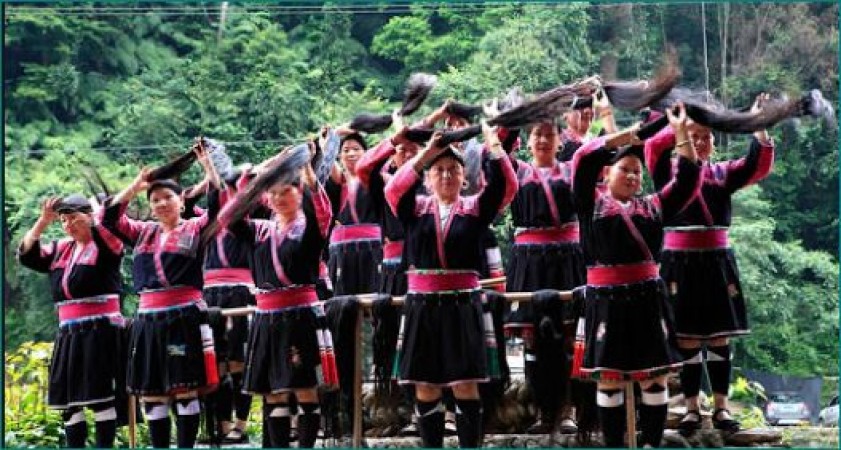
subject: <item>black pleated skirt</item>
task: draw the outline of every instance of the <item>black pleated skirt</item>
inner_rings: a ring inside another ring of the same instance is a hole
[[[160,312],[139,313],[132,324],[129,344],[130,354],[127,377],[129,392],[138,395],[173,395],[183,391],[198,390],[207,387],[207,379],[201,332],[201,325],[207,326],[206,312],[200,309],[198,303],[187,306]]]
[[[248,351],[245,362],[243,391],[257,395],[267,395],[297,389],[315,388],[319,383],[317,369],[321,362],[316,331],[324,325],[320,323],[314,307],[297,307],[274,312],[258,312],[254,316],[247,344]]]
[[[382,265],[382,274],[380,286],[378,292],[396,296],[400,296],[405,295],[408,289],[408,284],[406,272],[406,269],[401,262],[386,262],[384,261]]]
[[[84,406],[107,401],[112,401],[125,392],[126,334],[121,319],[99,318],[61,326],[55,339],[49,371],[48,404],[49,408],[64,409],[75,406]]]
[[[508,266],[506,291],[511,292],[532,292],[542,289],[569,290],[585,284],[586,276],[586,270],[580,245],[576,243],[564,243],[562,244],[516,244],[512,246],[510,261]],[[535,320],[532,304],[528,302],[523,302],[506,317],[506,323],[513,324],[532,324]],[[564,306],[564,322],[572,323],[578,319],[578,308],[571,304]]]
[[[680,338],[697,339],[706,339],[744,335],[750,333],[744,299],[735,258],[731,248],[706,250],[664,250],[661,255],[661,273],[667,287],[674,310],[676,335]]]
[[[333,292],[335,296],[377,292],[380,286],[383,255],[382,242],[373,240],[364,240],[334,244],[329,245],[329,259],[328,263],[330,278],[333,284]]]
[[[452,293],[407,294],[395,364],[401,384],[422,384],[444,386],[468,382],[481,382],[489,380],[488,359],[489,350],[486,344],[481,290]]]
[[[582,377],[598,380],[646,380],[680,370],[682,360],[677,350],[672,314],[662,278],[640,282],[607,287],[587,287],[585,305],[585,333],[586,337],[583,363],[581,369]]]
[[[213,331],[214,345],[218,362],[230,361],[243,362],[246,354],[246,343],[248,335],[248,316],[243,316],[223,318],[215,323],[210,323]],[[247,286],[220,286],[204,288],[203,297],[209,307],[218,307],[222,309],[243,307],[256,304],[255,298]]]

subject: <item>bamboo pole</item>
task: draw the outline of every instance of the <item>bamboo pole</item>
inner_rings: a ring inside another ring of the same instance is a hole
[[[136,413],[136,395],[129,395],[128,402],[129,446],[131,449],[136,448],[136,420],[137,422]]]
[[[242,316],[253,314],[256,310],[254,307],[248,306],[249,307],[229,308],[221,310],[220,314],[225,317]],[[508,292],[502,294],[507,301],[512,302],[527,302],[531,301],[533,292]],[[366,308],[370,308],[373,304],[374,300],[382,294],[370,293],[372,294],[361,294],[357,295],[360,305]],[[568,301],[572,300],[572,291],[557,291],[560,297],[561,301]],[[405,300],[405,296],[392,296],[392,303],[396,305],[402,305]],[[323,304],[326,302],[317,302]]]
[[[360,306],[355,326],[355,366],[353,396],[354,396],[353,429],[352,444],[354,448],[361,448],[362,444],[363,425],[362,420],[362,350],[363,343],[361,338],[362,332],[362,322],[364,318],[364,310],[371,308],[375,300],[383,294],[371,293],[356,295]],[[508,292],[500,294],[509,302],[528,302],[532,300],[533,292]],[[257,310],[251,306],[225,309],[219,312],[225,317],[251,315]],[[489,278],[480,281],[480,286],[485,287],[499,285],[505,283],[506,277]],[[569,301],[573,299],[572,291],[557,291],[561,301]],[[393,305],[402,305],[405,301],[405,296],[395,296],[390,298]],[[629,394],[633,397],[633,388]],[[323,304],[327,302],[317,302]]]
[[[634,449],[637,447],[636,436],[636,411],[635,406],[634,381],[627,381],[625,387],[625,394],[626,416],[627,430],[628,448]]]
[[[357,316],[355,326],[355,357],[354,380],[353,392],[354,400],[353,423],[353,448],[362,448],[362,435],[363,431],[362,416],[362,375],[363,377],[362,352],[363,347],[362,340],[362,325],[364,318],[364,309],[360,307],[357,312]]]

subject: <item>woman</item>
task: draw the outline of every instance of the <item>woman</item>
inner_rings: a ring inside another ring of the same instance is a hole
[[[316,368],[320,363],[319,334],[325,332],[319,324],[323,315],[315,289],[319,274],[320,253],[326,241],[331,218],[331,207],[328,197],[317,181],[311,167],[307,163],[298,180],[288,183],[277,182],[267,190],[267,203],[273,214],[272,220],[242,219],[228,223],[224,212],[221,221],[237,240],[247,243],[251,272],[256,289],[257,310],[248,336],[243,391],[264,397],[267,432],[271,448],[289,447],[291,416],[289,394],[294,393],[301,412],[297,420],[299,447],[314,447],[320,423]]]
[[[367,145],[363,137],[358,133],[351,133],[342,137],[339,158],[343,170],[334,170],[326,183],[325,189],[333,206],[333,214],[336,219],[336,225],[331,232],[329,248],[329,270],[335,296],[375,292],[379,289],[381,266],[383,255],[381,230],[382,210],[372,202],[370,193],[359,181],[356,171],[356,165],[367,149]]]
[[[460,195],[464,182],[464,164],[460,154],[437,144],[440,133],[435,134],[426,149],[398,170],[385,189],[386,198],[392,210],[403,223],[407,235],[403,253],[409,268],[408,277],[409,288],[404,311],[403,342],[398,354],[400,383],[415,384],[420,431],[424,447],[441,447],[443,440],[444,415],[440,403],[442,387],[452,387],[459,413],[456,417],[460,447],[477,447],[481,443],[482,415],[477,383],[487,380],[487,359],[483,337],[485,330],[478,277],[483,251],[480,237],[501,209],[508,204],[516,191],[515,175],[493,130],[485,125],[484,135],[491,154],[484,168],[488,184],[480,194],[468,198]],[[431,196],[416,195],[422,176]]]
[[[567,125],[561,133],[559,146],[560,150],[556,156],[559,161],[571,161],[575,152],[586,142],[593,137],[589,132],[594,118],[595,113],[602,122],[602,130],[606,133],[613,133],[617,131],[612,109],[606,95],[600,91],[592,103],[588,98],[574,102],[571,109],[563,114],[564,121]]]
[[[128,392],[141,396],[153,447],[169,447],[171,425],[169,415],[171,403],[175,403],[178,448],[192,448],[198,431],[200,409],[198,392],[213,389],[218,381],[211,329],[206,324],[205,304],[202,299],[204,248],[200,236],[215,218],[218,211],[218,196],[211,192],[207,211],[202,216],[186,220],[181,218],[184,208],[181,185],[169,179],[149,181],[150,169],[143,169],[129,186],[115,196],[105,207],[103,226],[122,234],[134,245],[133,284],[140,297],[137,316],[133,323],[129,342],[130,354],[127,378]],[[124,215],[128,204],[136,195],[145,190],[155,221],[133,220]],[[196,145],[194,151],[212,185],[219,189],[220,180],[205,151]]]
[[[66,446],[70,448],[86,447],[87,425],[83,408],[87,407],[93,411],[96,434],[96,446],[100,448],[112,448],[114,443],[117,414],[115,400],[124,388],[124,366],[122,340],[124,321],[120,311],[122,241],[95,223],[90,202],[83,195],[75,194],[62,199],[52,197],[44,201],[39,219],[24,237],[18,252],[20,264],[49,275],[52,296],[58,311],[59,329],[54,345],[49,374],[48,407],[62,410],[65,428]],[[40,236],[57,219],[68,237],[41,245]]]
[[[658,446],[662,437],[668,404],[667,374],[680,368],[679,357],[676,352],[671,316],[664,284],[659,275],[655,257],[660,251],[664,223],[680,212],[697,193],[700,186],[699,168],[695,151],[687,137],[685,108],[679,103],[677,114],[668,110],[669,122],[679,140],[677,170],[672,181],[653,195],[636,196],[641,186],[642,154],[636,138],[637,127],[618,133],[593,139],[578,150],[573,160],[573,192],[587,266],[587,285],[585,321],[586,344],[581,374],[597,381],[597,402],[602,430],[606,447],[622,447],[625,424],[623,381],[638,381],[642,390],[640,412],[641,446]],[[598,177],[603,173],[605,182],[604,188],[597,188]]]
[[[518,160],[512,155],[512,162],[518,177],[519,189],[510,207],[515,229],[506,289],[513,292],[534,292],[542,289],[569,290],[585,283],[584,263],[579,241],[579,229],[572,198],[572,168],[570,162],[557,162],[556,155],[559,151],[560,135],[558,127],[554,122],[543,122],[534,125],[529,132],[528,147],[533,159],[531,163]],[[576,317],[573,304],[555,305],[536,316],[531,303],[514,305],[505,330],[518,335],[525,340],[525,374],[540,411],[539,421],[528,429],[533,433],[549,433],[555,428],[559,412],[561,416],[560,431],[566,433],[576,433],[575,415],[568,401],[570,366],[564,363],[572,349]],[[540,330],[547,327],[535,327],[548,320],[558,330],[564,330],[559,340]]]
[[[371,195],[372,202],[381,209],[382,225],[384,237],[382,269],[382,275],[379,292],[394,295],[405,295],[407,287],[405,271],[406,267],[402,258],[405,233],[399,220],[390,209],[386,203],[383,191],[386,184],[394,175],[398,169],[408,162],[418,153],[419,145],[405,137],[406,128],[401,128],[397,133],[381,142],[370,151],[365,153],[356,165],[356,172],[361,184]]]
[[[242,385],[248,326],[248,317],[230,317],[211,323],[216,350],[219,360],[219,377],[223,378],[230,373],[230,382],[221,383],[217,391],[207,396],[206,405],[214,409],[216,426],[213,431],[223,436],[221,444],[237,444],[248,443],[248,437],[245,432],[251,404],[251,396],[242,392]],[[255,304],[255,299],[251,291],[254,285],[249,266],[250,243],[239,240],[224,228],[220,228],[208,246],[204,266],[204,284],[203,297],[209,307],[230,308],[242,307]],[[225,179],[225,189],[218,193],[221,209],[234,198],[241,178],[246,174],[238,171]],[[236,411],[236,422],[232,424],[232,410]]]
[[[687,127],[688,135],[703,165],[701,193],[682,214],[669,222],[665,232],[661,274],[668,287],[675,312],[675,330],[684,364],[681,374],[681,386],[686,400],[687,412],[678,429],[687,435],[700,428],[701,421],[698,397],[704,362],[713,392],[715,408],[712,419],[716,428],[732,432],[738,431],[739,423],[733,419],[728,410],[728,391],[731,371],[729,337],[749,334],[745,305],[734,254],[727,240],[727,230],[731,221],[731,197],[737,190],[762,180],[770,173],[774,158],[774,145],[765,129],[755,132],[746,156],[737,160],[712,163],[710,159],[715,151],[714,137],[708,128],[690,121]],[[672,171],[672,164],[669,154],[675,143],[675,132],[666,128],[646,143],[646,161],[656,187],[661,187],[667,183]],[[761,95],[755,102],[751,112],[758,112],[767,95]],[[706,344],[706,359],[701,348],[702,344]]]

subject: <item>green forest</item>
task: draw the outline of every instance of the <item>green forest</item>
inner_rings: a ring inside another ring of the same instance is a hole
[[[449,98],[472,103],[496,96],[516,85],[531,94],[598,73],[604,79],[634,80],[652,76],[669,44],[676,48],[684,86],[709,90],[728,107],[748,106],[760,91],[797,95],[819,88],[827,99],[838,99],[838,3],[682,3],[678,4],[588,3],[390,3],[373,1],[340,5],[302,1],[291,3],[98,3],[4,4],[3,112],[4,116],[4,345],[9,352],[29,341],[51,341],[58,326],[45,277],[17,265],[14,248],[39,215],[39,204],[45,196],[89,191],[80,169],[94,166],[114,192],[125,186],[143,165],[159,164],[188,149],[196,135],[223,140],[235,163],[258,162],[284,146],[304,140],[326,123],[337,125],[362,112],[387,114],[400,102],[407,77],[418,70],[438,75],[438,84],[420,114],[425,114]],[[834,126],[805,118],[784,122],[771,130],[779,148],[771,177],[737,195],[731,234],[747,296],[753,335],[735,341],[734,365],[792,375],[839,375],[838,253],[838,135]],[[737,158],[746,152],[747,135],[717,136],[719,159]],[[617,110],[619,125],[629,125],[637,113]],[[504,219],[497,228],[505,247],[510,231]],[[60,226],[52,226],[44,238],[61,236]],[[201,171],[196,166],[185,181],[197,181]],[[128,296],[126,312],[132,312],[135,298]]]

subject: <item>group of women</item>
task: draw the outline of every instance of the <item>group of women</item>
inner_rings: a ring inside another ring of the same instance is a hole
[[[498,263],[486,243],[493,221],[509,206],[515,228],[507,271],[507,291],[577,290],[576,301],[554,305],[512,304],[506,330],[523,338],[526,346],[526,374],[541,414],[533,432],[576,431],[575,391],[596,386],[588,401],[596,405],[605,446],[622,447],[625,438],[624,381],[640,383],[640,445],[656,447],[661,443],[668,399],[667,376],[679,370],[688,410],[680,429],[688,434],[700,427],[698,396],[702,366],[705,360],[715,398],[714,425],[729,432],[739,429],[726,407],[731,363],[727,337],[748,333],[744,301],[727,235],[732,193],[770,173],[774,147],[766,132],[757,132],[746,157],[712,164],[713,139],[709,129],[688,119],[683,103],[666,109],[664,117],[617,131],[605,95],[565,113],[566,130],[554,120],[533,122],[527,130],[530,161],[517,158],[516,131],[482,124],[481,177],[468,196],[465,154],[470,143],[443,143],[441,130],[422,137],[396,119],[394,133],[369,150],[363,134],[342,128],[339,163],[322,186],[309,163],[294,167],[259,193],[263,213],[238,214],[248,187],[280,166],[285,154],[226,180],[218,174],[204,145],[193,149],[205,173],[207,208],[186,213],[182,185],[143,169],[129,186],[97,207],[80,195],[45,200],[41,216],[19,246],[20,263],[49,275],[60,322],[50,370],[49,406],[63,410],[68,447],[83,447],[88,436],[83,407],[94,410],[97,447],[113,446],[117,415],[114,400],[123,390],[140,397],[153,447],[170,446],[171,412],[175,412],[178,448],[193,447],[199,428],[200,396],[215,394],[228,442],[241,441],[251,393],[264,397],[264,445],[288,448],[292,418],[297,414],[298,447],[313,447],[321,423],[318,391],[319,379],[330,379],[323,301],[330,302],[316,287],[324,280],[323,249],[328,251],[329,280],[337,295],[377,292],[405,296],[395,367],[398,382],[412,386],[418,428],[424,447],[442,447],[444,432],[443,392],[452,391],[459,446],[480,447],[483,434],[483,407],[479,387],[495,374],[488,347],[489,323],[484,314],[480,274]],[[127,340],[122,339],[120,262],[126,247],[133,247],[132,282],[140,300]],[[207,305],[225,308],[255,304],[251,322],[211,327]],[[130,201],[144,191],[154,220],[135,220],[125,213]],[[43,244],[39,235],[57,218],[68,237]],[[459,128],[459,117],[442,107],[427,123],[445,119],[446,128]],[[583,358],[577,368],[573,345],[577,329],[584,329]],[[650,172],[657,192],[641,196],[641,192],[643,166]],[[585,135],[594,114],[606,125],[601,136]],[[230,421],[231,402],[237,404],[237,422]]]

